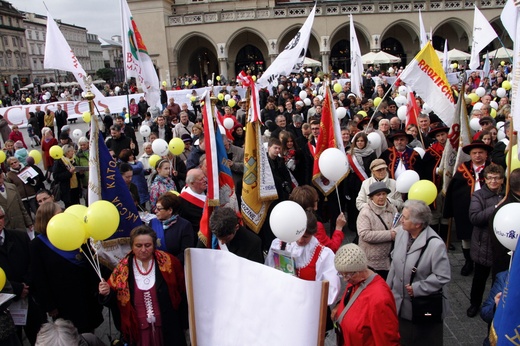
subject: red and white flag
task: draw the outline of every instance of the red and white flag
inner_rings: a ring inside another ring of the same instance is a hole
[[[411,124],[418,125],[418,123],[417,119],[420,113],[420,109],[413,92],[408,87],[407,104],[407,115],[405,128],[406,128]]]

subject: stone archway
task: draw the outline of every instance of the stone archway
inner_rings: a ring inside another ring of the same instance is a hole
[[[177,68],[180,77],[185,74],[191,75],[195,74],[200,77],[202,86],[204,86],[209,77],[212,73],[219,74],[219,70],[215,44],[214,44],[201,34],[193,33],[192,34],[179,41],[178,48],[174,50],[176,58]]]
[[[244,67],[253,68],[257,71],[255,73],[264,71],[267,67],[266,57],[268,57],[268,51],[265,39],[255,30],[248,28],[244,28],[228,40],[228,51],[227,66],[229,70],[229,76],[237,76]],[[229,68],[234,67],[234,71]]]
[[[330,54],[330,61],[331,69],[335,71],[342,70],[350,72],[350,26],[349,23],[340,26],[331,34],[330,45],[331,49]],[[363,28],[359,27],[357,23],[354,23],[357,38],[360,46],[361,54],[368,53],[370,50],[370,40],[368,39],[369,35],[367,31]]]
[[[433,32],[432,45],[436,50],[443,51],[446,39],[448,42],[448,50],[457,49],[463,51],[468,52],[471,45],[470,37],[472,29],[465,23],[461,20],[457,18],[449,18],[438,24]]]
[[[246,45],[240,49],[236,56],[235,63],[235,76],[242,70],[250,70],[253,75],[257,75],[265,70],[265,60],[261,51],[256,47],[252,45]]]
[[[384,30],[380,37],[381,43],[381,50],[392,55],[397,56],[401,58],[400,66],[405,66],[417,53],[420,49],[418,30],[415,24],[406,20],[402,20],[395,22]]]
[[[297,25],[291,28],[290,28],[283,33],[278,40],[278,53],[282,52],[290,41],[294,38],[301,27],[301,25]],[[306,56],[313,59],[320,60],[320,49],[318,41],[313,33],[311,31],[308,47],[306,52]]]

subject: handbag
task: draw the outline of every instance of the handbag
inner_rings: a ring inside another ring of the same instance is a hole
[[[426,296],[412,297],[412,323],[417,324],[425,324],[442,322],[443,304],[443,294],[442,289],[438,291]],[[412,285],[413,280],[414,280],[418,265],[422,256],[428,245],[429,241],[436,237],[431,237],[426,240],[426,244],[422,249],[418,259],[415,265],[412,269],[412,273],[410,279],[410,285]]]
[[[0,312],[0,341],[4,341],[6,340],[12,335],[16,333],[16,328],[13,320],[11,315],[8,310],[4,310],[6,311]]]

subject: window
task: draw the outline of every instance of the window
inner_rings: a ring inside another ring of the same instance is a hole
[[[4,47],[8,46],[9,44],[9,36],[4,36],[3,39]]]
[[[13,26],[12,22],[12,18],[10,17],[8,17],[9,26]]]
[[[38,67],[37,60],[35,59],[32,60],[33,64],[32,69],[38,70],[39,69]]]
[[[26,53],[22,53],[21,58],[22,65],[23,67],[27,67],[27,55]]]
[[[0,15],[0,25],[3,25],[3,16]]]
[[[32,31],[28,29],[26,32],[26,37],[29,39],[31,39]]]
[[[2,52],[0,52],[0,67],[4,67],[4,53]]]
[[[23,38],[19,38],[19,43],[21,48],[25,47],[24,46],[24,42]]]
[[[21,58],[19,53],[17,51],[15,54],[16,67],[19,68],[22,66]]]
[[[8,51],[6,54],[7,59],[6,60],[6,67],[11,67],[12,65],[12,52]]]
[[[40,32],[38,31],[36,31],[36,40],[40,40]]]
[[[18,47],[18,38],[16,37],[12,37],[13,46],[16,47]]]

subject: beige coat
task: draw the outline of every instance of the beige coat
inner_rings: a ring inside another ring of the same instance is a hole
[[[381,181],[386,184],[387,188],[391,190],[387,197],[388,201],[395,206],[398,210],[402,209],[403,202],[401,193],[396,191],[396,180],[389,178],[388,173],[386,178]],[[364,206],[368,203],[369,199],[368,197],[370,185],[378,181],[374,177],[370,177],[363,182],[360,190],[356,199],[356,205],[357,209],[361,211]]]
[[[359,246],[364,250],[368,260],[368,266],[375,270],[389,270],[390,266],[390,260],[389,256],[392,248],[392,240],[391,229],[394,216],[397,210],[393,205],[387,202],[384,207],[380,207],[369,201],[361,211],[357,219],[357,229],[359,237]],[[377,215],[386,223],[384,225]]]

